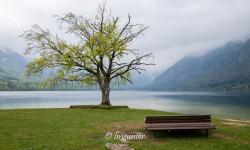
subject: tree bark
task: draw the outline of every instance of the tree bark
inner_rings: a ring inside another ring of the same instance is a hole
[[[102,100],[101,105],[110,106],[111,106],[109,95],[110,93],[110,83],[109,82],[105,82],[101,90],[102,92]]]

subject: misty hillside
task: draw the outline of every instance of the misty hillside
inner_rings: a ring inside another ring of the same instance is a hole
[[[21,78],[25,69],[25,64],[26,66],[27,62],[25,58],[19,54],[12,51],[8,49],[0,49],[0,77],[5,76],[13,77],[17,78]]]
[[[30,81],[25,81],[22,79],[24,76],[25,64],[26,66],[27,62],[25,58],[17,53],[14,52],[8,49],[0,49],[0,90],[6,91],[17,90],[33,90],[37,89],[37,83]]]
[[[149,89],[156,90],[180,90],[184,91],[201,90],[222,90],[245,89],[250,89],[250,39],[244,42],[231,42],[223,47],[216,49],[209,53],[201,57],[186,57],[181,60],[165,71],[157,77],[149,87]]]
[[[37,86],[33,84],[37,84],[45,78],[51,74],[47,69],[43,75],[29,78],[24,78],[25,67],[28,62],[26,60],[23,56],[9,49],[0,49],[0,90],[19,90],[20,86],[24,86],[22,85],[25,84],[25,86],[20,88],[22,89],[20,90],[31,90],[31,88],[33,88],[33,90],[37,90]],[[127,83],[126,85],[118,86],[113,87],[113,89],[136,89],[144,87],[150,84],[151,82],[151,78],[146,75],[148,74],[141,74],[133,73],[132,78],[133,84]],[[58,87],[54,89],[56,90],[84,90],[95,89],[97,88],[92,88],[76,85],[69,84],[67,85],[61,85]],[[26,87],[26,83],[27,84],[32,84],[32,87],[30,87]]]

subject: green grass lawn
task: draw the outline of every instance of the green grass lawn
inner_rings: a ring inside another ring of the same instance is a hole
[[[160,115],[169,114],[171,113],[148,110],[124,109],[113,109],[109,110],[105,109],[26,109],[24,110],[0,110],[0,150],[81,150],[100,150],[105,149],[105,143],[110,142],[114,142],[119,143],[120,141],[109,140],[105,139],[105,135],[108,130],[114,132],[118,130],[126,132],[133,131],[143,132],[147,135],[147,139],[129,142],[130,146],[136,149],[158,150],[186,150],[190,149],[199,150],[203,149],[208,150],[214,150],[218,149],[223,150],[237,149],[239,150],[250,149],[250,122],[232,122],[219,119],[213,119],[213,122],[216,124],[217,128],[207,139],[204,135],[188,135],[178,136],[166,134],[161,135],[157,138],[152,137],[152,133],[144,131],[144,117],[147,115]]]

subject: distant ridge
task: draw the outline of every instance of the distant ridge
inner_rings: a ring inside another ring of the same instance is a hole
[[[7,48],[0,48],[0,90],[42,90],[37,88],[38,84],[53,73],[52,71],[48,69],[49,70],[44,71],[42,75],[27,78],[24,76],[25,68],[25,67],[28,62],[23,56]],[[132,89],[130,90],[139,89],[151,83],[151,78],[146,74],[138,74],[133,72],[132,75],[132,80],[134,84],[127,83],[126,85],[118,86],[113,86],[112,88],[116,90],[125,90]],[[82,85],[76,84],[65,84],[48,90],[95,90],[98,88],[94,87],[86,87]]]
[[[216,49],[205,55],[201,57],[186,57],[176,63],[168,69],[158,76],[155,79],[149,87],[146,87],[151,90],[161,90],[174,91],[172,90],[186,91],[203,90],[201,91],[218,90],[235,90],[250,89],[250,39],[239,42],[230,42],[224,46],[220,48]]]
[[[17,53],[12,51],[12,50],[6,48],[2,48],[1,50],[0,48],[0,69],[5,72],[9,74],[7,75],[10,76],[17,78],[21,78],[23,75],[24,69],[25,71],[25,66],[27,63],[26,59],[24,57]]]

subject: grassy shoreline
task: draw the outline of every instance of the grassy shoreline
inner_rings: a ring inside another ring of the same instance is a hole
[[[130,109],[123,108],[117,109],[95,109],[87,108],[81,109],[57,108],[55,109],[20,109],[0,110],[0,149],[9,150],[42,150],[44,149],[59,150],[63,149],[68,150],[76,150],[80,149],[89,150],[98,150],[105,149],[105,143],[111,142],[114,143],[120,143],[120,141],[111,139],[105,139],[105,134],[109,131],[114,132],[118,131],[127,132],[142,132],[146,134],[147,138],[143,140],[131,141],[128,144],[136,149],[146,149],[150,150],[157,149],[161,150],[170,149],[192,149],[196,150],[205,149],[244,149],[250,149],[250,122],[228,119],[213,118],[213,122],[216,124],[217,128],[208,138],[199,135],[173,136],[166,134],[163,135],[158,138],[153,138],[151,133],[144,131],[144,117],[147,115],[168,115],[173,113],[150,110]]]

